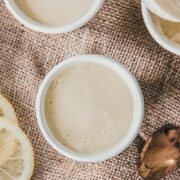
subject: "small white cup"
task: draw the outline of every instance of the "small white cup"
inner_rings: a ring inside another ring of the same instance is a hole
[[[156,42],[160,45],[165,49],[177,55],[180,55],[180,45],[178,45],[175,43],[171,41],[165,36],[160,33],[158,29],[154,23],[152,19],[151,13],[146,7],[142,1],[141,5],[142,9],[142,13],[145,24],[149,32]]]
[[[83,56],[78,56],[70,58],[62,62],[56,66],[47,74],[39,88],[36,101],[36,114],[38,123],[41,130],[44,136],[51,146],[60,153],[69,158],[80,161],[85,162],[94,162],[103,161],[113,157],[117,155],[126,149],[130,145],[137,135],[141,125],[143,119],[144,113],[144,102],[142,93],[137,81],[134,77],[125,67],[111,59],[103,56],[95,55],[81,55]],[[50,85],[53,80],[65,69],[71,66],[78,64],[82,64],[83,63],[90,63],[99,64],[107,67],[118,73],[120,77],[124,79],[128,86],[133,96],[134,104],[134,108],[132,124],[122,140],[115,145],[111,148],[103,151],[99,153],[89,154],[79,153],[72,150],[66,147],[59,142],[54,136],[47,124],[44,107],[45,96]]]
[[[43,24],[31,19],[30,17],[26,16],[16,4],[14,0],[5,0],[4,2],[9,10],[17,20],[27,27],[33,30],[45,33],[53,34],[62,33],[68,32],[76,29],[84,25],[93,18],[98,11],[101,7],[104,1],[105,0],[96,0],[91,7],[87,13],[83,16],[77,20],[69,24],[61,26],[50,26]]]

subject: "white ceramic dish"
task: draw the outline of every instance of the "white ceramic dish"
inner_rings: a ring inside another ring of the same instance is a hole
[[[178,10],[173,6],[175,5],[171,5],[176,3],[178,2],[174,2],[172,3],[173,0],[165,0],[161,1],[155,0],[142,0],[142,1],[147,8],[152,12],[158,16],[164,19],[175,22],[179,22],[180,20],[177,16],[176,12],[174,15],[172,12],[172,10]],[[164,7],[168,6],[170,7],[165,10],[163,6],[164,6],[165,3],[167,5]]]
[[[24,14],[16,4],[14,0],[4,0],[5,3],[10,12],[12,13],[15,18],[27,27],[33,30],[45,33],[55,34],[59,33],[63,33],[71,31],[80,27],[84,25],[93,18],[98,11],[101,7],[104,1],[105,0],[96,0],[92,6],[86,14],[82,17],[76,21],[70,24],[63,26],[50,26],[39,23],[33,20]]]
[[[150,11],[147,9],[143,2],[141,4],[142,9],[142,13],[144,20],[146,26],[149,32],[156,42],[160,45],[165,49],[177,55],[180,55],[180,45],[178,45],[171,41],[160,33],[153,21],[151,15]]]
[[[39,88],[36,101],[36,113],[39,126],[44,136],[51,146],[59,152],[65,156],[75,160],[86,162],[96,162],[106,160],[113,157],[117,155],[126,149],[130,145],[137,135],[141,125],[143,119],[144,113],[144,105],[143,96],[140,88],[137,81],[134,77],[125,67],[111,59],[103,56],[95,55],[81,55],[83,56],[78,56],[70,58],[62,62],[56,66],[47,74]],[[44,106],[45,96],[49,86],[56,76],[60,74],[63,70],[71,66],[75,65],[80,63],[93,63],[102,65],[107,67],[118,73],[125,81],[130,89],[132,93],[134,101],[134,111],[132,123],[129,130],[124,137],[118,144],[111,148],[102,152],[94,154],[84,154],[72,151],[60,143],[53,135],[48,127],[46,119],[44,110]]]

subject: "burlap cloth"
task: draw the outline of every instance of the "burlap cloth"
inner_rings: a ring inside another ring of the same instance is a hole
[[[138,175],[136,168],[138,160],[139,150],[145,139],[150,135],[158,128],[169,123],[176,125],[180,125],[180,57],[172,54],[161,48],[151,37],[146,29],[142,18],[140,4],[133,0],[106,0],[105,4],[96,16],[85,26],[73,32],[60,35],[48,35],[32,31],[28,29],[15,20],[5,6],[3,0],[0,0],[0,92],[4,94],[10,100],[14,106],[18,116],[20,125],[30,139],[34,148],[35,158],[35,171],[32,180],[112,180],[116,179],[121,180],[136,180],[141,179]],[[88,53],[105,55],[117,60],[126,66],[135,76],[138,80],[144,93],[145,103],[145,116],[143,124],[139,134],[133,143],[126,151],[112,159],[101,163],[82,163],[74,161],[64,157],[53,150],[43,137],[38,127],[35,114],[35,100],[38,87],[43,78],[53,67],[64,59],[75,55]],[[165,179],[180,180],[180,169]]]

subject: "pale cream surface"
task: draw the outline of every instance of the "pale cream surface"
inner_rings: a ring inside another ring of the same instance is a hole
[[[77,20],[81,17],[86,13],[87,13],[93,4],[95,0],[15,0],[15,1],[18,6],[24,13],[25,14],[34,20],[47,25],[57,26],[64,25],[71,23]]]
[[[90,64],[82,64],[71,67],[62,73],[53,81],[48,90],[45,100],[45,113],[47,122],[52,132],[59,141],[69,148],[77,152],[90,153],[99,152],[107,149],[119,142],[128,130],[131,124],[133,116],[133,98],[131,93],[125,82],[119,75],[108,68],[100,65]]]
[[[177,44],[179,44],[180,46],[180,23],[176,22],[172,22],[172,21],[165,20],[155,15],[152,15],[154,21],[157,27],[161,34],[166,36],[169,39]]]

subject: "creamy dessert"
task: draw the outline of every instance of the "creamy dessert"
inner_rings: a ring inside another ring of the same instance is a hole
[[[143,1],[148,9],[153,13],[152,16],[154,22],[157,28],[160,32],[160,33],[168,38],[168,39],[177,44],[180,44],[180,0],[143,0]]]
[[[95,0],[15,0],[15,1],[17,5],[22,11],[25,14],[32,19],[36,21],[46,25],[59,26],[68,24],[73,22],[77,20],[87,13],[93,4]]]
[[[51,132],[59,142],[74,151],[84,153],[97,153],[112,147],[118,143],[124,136],[130,128],[133,118],[134,103],[132,94],[125,81],[115,72],[109,68],[101,65],[90,63],[82,63],[84,64],[74,65],[62,71],[52,82],[49,87],[46,95],[44,104],[46,120]]]
[[[168,39],[177,44],[180,45],[180,23],[176,22],[169,21],[161,18],[155,15],[152,15],[153,20],[157,28],[160,32],[160,33],[168,38]]]
[[[143,0],[143,1],[148,9],[155,14],[162,18],[167,20],[176,22],[180,22],[180,0]]]

